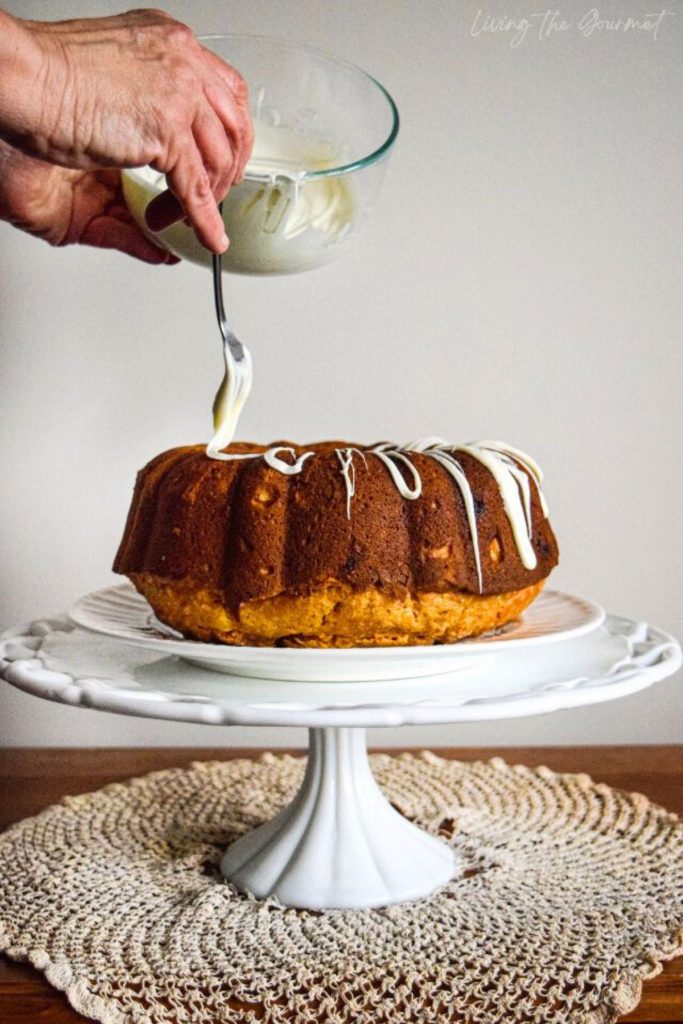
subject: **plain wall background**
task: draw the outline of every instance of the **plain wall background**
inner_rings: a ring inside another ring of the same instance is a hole
[[[552,585],[588,595],[611,609],[683,634],[683,546],[678,532],[683,493],[679,448],[683,436],[681,319],[683,314],[680,97],[683,91],[683,9],[663,18],[657,39],[641,30],[599,30],[586,38],[575,25],[592,5],[565,0],[558,10],[574,26],[539,39],[544,4],[481,0],[481,14],[529,18],[532,26],[523,42],[513,47],[514,32],[472,34],[480,3],[386,0],[248,0],[168,3],[165,8],[200,32],[259,32],[328,48],[368,69],[392,91],[402,115],[402,128],[370,231],[352,257],[312,273],[277,279],[228,278],[227,301],[238,332],[253,350],[257,383],[241,424],[241,436],[266,441],[275,437],[407,440],[434,433],[459,441],[482,436],[502,438],[536,456],[546,471],[546,489],[563,558]],[[208,438],[211,400],[221,372],[209,274],[191,265],[151,269],[117,254],[75,248],[59,251],[0,224],[0,322],[2,349],[0,621],[4,627],[64,609],[80,594],[107,584],[137,468],[166,447]],[[680,740],[683,703],[679,677],[631,699],[570,713],[494,724],[381,731],[372,741],[405,744],[668,742]],[[124,718],[47,704],[0,684],[0,743],[5,745],[186,744],[290,744],[302,741],[302,731],[217,729]],[[5,6],[24,17],[56,18],[115,13],[127,5],[93,0],[5,0]],[[659,6],[646,0],[601,3],[600,17],[641,17]]]

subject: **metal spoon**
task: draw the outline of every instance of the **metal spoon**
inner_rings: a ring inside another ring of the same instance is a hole
[[[225,368],[224,377],[213,402],[213,417],[215,433],[207,449],[208,454],[215,456],[232,441],[240,412],[250,392],[252,383],[252,364],[250,352],[238,339],[228,321],[225,311],[222,284],[222,254],[214,254],[212,260],[214,297],[217,320],[223,341]],[[222,202],[218,208],[222,215]]]

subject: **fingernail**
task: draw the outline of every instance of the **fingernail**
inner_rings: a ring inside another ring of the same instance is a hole
[[[225,253],[229,246],[229,240],[227,234],[223,233],[222,237],[219,243],[221,253]]]

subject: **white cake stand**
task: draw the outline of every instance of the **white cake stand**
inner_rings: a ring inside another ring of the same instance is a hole
[[[272,820],[233,842],[221,862],[224,877],[258,897],[273,895],[286,905],[311,909],[373,907],[424,897],[450,880],[457,868],[452,848],[408,821],[389,804],[374,780],[366,755],[366,727],[489,720],[538,714],[615,699],[637,692],[674,673],[682,663],[679,645],[671,636],[651,626],[611,615],[604,619],[594,605],[568,595],[549,594],[525,624],[504,635],[477,642],[426,648],[323,651],[283,649],[228,649],[186,641],[157,630],[143,601],[125,586],[91,594],[71,614],[93,632],[85,632],[64,615],[6,632],[0,644],[0,673],[10,684],[44,699],[118,713],[198,723],[304,726],[309,728],[309,757],[302,785],[294,800]]]

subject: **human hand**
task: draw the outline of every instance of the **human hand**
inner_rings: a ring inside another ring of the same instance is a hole
[[[178,259],[152,243],[135,223],[124,201],[119,170],[113,169],[82,171],[55,166],[28,156],[0,141],[0,217],[20,228],[57,246],[78,243],[104,248],[113,248],[151,264],[176,263]]]
[[[224,251],[228,243],[217,205],[232,185],[242,179],[253,141],[246,86],[238,72],[199,44],[190,29],[158,10],[141,10],[106,18],[49,23],[12,20],[19,57],[13,63],[13,88],[4,90],[10,102],[0,99],[0,135],[21,151],[66,168],[89,172],[102,167],[126,168],[148,164],[166,175],[171,190],[154,200],[148,209],[148,224],[155,232],[186,216],[201,242],[214,252]]]

